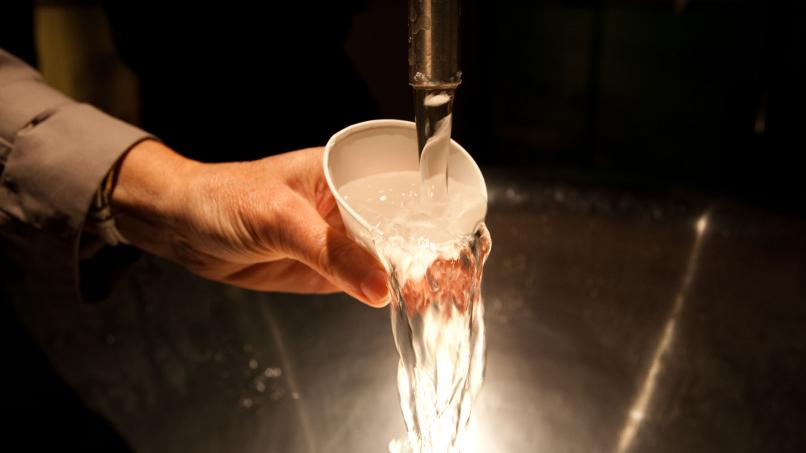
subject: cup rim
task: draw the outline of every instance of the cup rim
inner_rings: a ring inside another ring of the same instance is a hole
[[[365,231],[372,231],[372,227],[367,223],[365,219],[354,210],[343,198],[334,183],[329,168],[330,152],[337,142],[347,136],[364,130],[379,127],[398,127],[412,130],[416,128],[416,124],[411,121],[392,119],[378,119],[361,122],[351,125],[339,131],[330,137],[325,147],[323,158],[323,171],[327,184],[339,207],[346,209],[353,219],[357,221]],[[488,197],[486,183],[478,165],[469,153],[457,142],[451,139],[451,143],[460,152],[473,163],[473,170],[477,175],[482,184],[481,188],[485,199]]]

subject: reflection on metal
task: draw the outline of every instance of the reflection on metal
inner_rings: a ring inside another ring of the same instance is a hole
[[[263,311],[268,322],[271,335],[277,349],[281,364],[281,369],[285,370],[286,381],[295,407],[299,426],[303,434],[308,452],[313,453],[317,452],[314,432],[308,414],[300,397],[299,387],[291,363],[286,345],[278,325],[270,309],[267,304],[263,304]]]
[[[497,426],[498,420],[483,420],[479,417],[479,413],[475,412],[471,417],[471,420],[464,435],[460,440],[457,451],[464,453],[479,453],[495,451],[495,445],[489,432],[489,428]]]
[[[408,41],[409,82],[412,87],[423,89],[455,89],[461,81],[461,73],[459,69],[459,27],[460,9],[458,0],[409,0],[409,18]]]
[[[651,359],[650,365],[646,373],[641,386],[631,406],[626,420],[620,434],[616,453],[626,453],[630,448],[651,401],[655,389],[656,383],[662,368],[662,362],[664,355],[672,343],[675,333],[677,319],[685,302],[685,298],[696,270],[696,265],[699,255],[703,238],[708,224],[708,213],[704,213],[696,223],[696,237],[688,259],[683,280],[676,294],[671,311]]]

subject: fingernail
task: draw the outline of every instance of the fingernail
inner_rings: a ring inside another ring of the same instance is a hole
[[[374,270],[364,279],[360,286],[360,288],[365,297],[370,301],[373,306],[380,307],[384,306],[388,303],[387,292],[388,294],[387,283],[387,275],[385,272],[378,270]]]

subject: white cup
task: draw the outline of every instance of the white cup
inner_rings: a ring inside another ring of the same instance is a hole
[[[403,171],[419,171],[419,158],[415,125],[413,122],[398,120],[372,120],[350,126],[333,135],[327,143],[323,160],[324,174],[329,187],[337,202],[339,211],[348,234],[377,256],[369,224],[344,200],[339,191],[344,185],[357,179],[381,173]],[[457,143],[451,139],[451,149],[448,161],[449,178],[481,191],[486,201],[487,193],[486,186],[480,170],[468,152]],[[468,234],[473,233],[486,214],[486,203],[482,203],[477,209],[467,211],[458,224],[460,230]]]

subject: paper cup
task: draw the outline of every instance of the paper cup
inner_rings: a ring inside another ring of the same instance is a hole
[[[357,179],[381,173],[403,171],[419,171],[419,159],[415,123],[399,120],[373,120],[352,125],[342,130],[331,137],[326,146],[323,162],[325,178],[334,197],[348,234],[377,256],[368,223],[344,200],[339,191],[342,186]],[[468,152],[452,139],[448,166],[449,177],[480,191],[486,200],[487,196],[486,186],[480,170]],[[460,228],[468,234],[473,233],[486,214],[486,203],[477,210],[468,213],[460,222]]]

